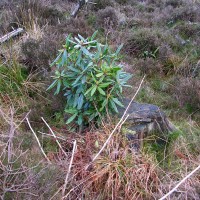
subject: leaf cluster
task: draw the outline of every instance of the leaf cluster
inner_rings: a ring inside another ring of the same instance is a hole
[[[97,120],[109,113],[118,112],[117,106],[123,106],[120,100],[122,93],[123,87],[128,85],[126,84],[131,75],[123,71],[122,66],[118,64],[119,58],[120,58],[119,53],[123,45],[120,45],[116,51],[113,53],[108,45],[103,45],[96,40],[95,41],[96,32],[91,36],[86,39],[79,35],[73,38],[70,34],[66,39],[66,42],[56,59],[52,64],[52,66],[56,65],[56,68],[54,76],[52,76],[54,80],[48,89],[55,88],[55,94],[59,94],[62,90],[66,99],[65,113],[71,114],[66,124],[74,122],[80,126],[88,123],[93,120]]]

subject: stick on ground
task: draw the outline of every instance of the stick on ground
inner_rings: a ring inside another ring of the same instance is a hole
[[[76,139],[73,143],[73,147],[72,154],[69,166],[68,171],[66,176],[64,186],[63,184],[62,195],[64,199],[65,191],[67,186],[68,180],[72,165],[74,156],[76,149],[76,142],[77,144]]]
[[[41,145],[39,140],[36,134],[31,126],[28,118],[26,116],[26,120],[30,129],[35,137],[38,144],[40,148],[42,153],[48,162],[48,163],[52,163],[51,162],[45,153],[42,147],[42,145]]]
[[[11,32],[10,32],[7,34],[1,37],[0,38],[0,44],[1,44],[16,36],[22,33],[24,30],[23,28],[19,28],[15,30],[14,30]]]
[[[169,196],[174,192],[176,191],[178,187],[182,184],[196,172],[199,170],[200,170],[200,165],[196,168],[189,174],[183,179],[170,191],[164,196],[158,200],[163,200],[167,198]]]

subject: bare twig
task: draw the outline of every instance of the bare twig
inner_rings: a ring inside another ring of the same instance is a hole
[[[76,149],[76,142],[77,144],[76,139],[73,143],[73,147],[72,154],[69,166],[68,171],[66,176],[64,186],[63,184],[62,194],[63,198],[64,198],[66,187],[68,182],[68,178],[70,173],[73,161],[74,156]]]
[[[124,112],[123,116],[121,118],[113,130],[104,144],[100,150],[95,156],[92,161],[93,162],[94,162],[104,149],[106,147],[110,140],[113,135],[119,126],[121,126],[125,121],[124,119],[129,108],[131,104],[137,95],[140,90],[141,87],[144,81],[145,77],[146,76],[144,76],[136,92],[131,100],[128,105],[125,111]]]
[[[44,119],[42,116],[41,118],[46,125],[49,129],[56,141],[56,142],[61,150],[67,159],[67,157],[68,157],[66,153],[62,147],[55,134],[51,128],[48,124]]]
[[[183,179],[170,191],[164,196],[158,200],[163,200],[167,198],[169,196],[175,191],[176,191],[178,187],[182,184],[196,172],[199,170],[200,170],[200,165],[196,168],[189,174]]]
[[[46,136],[53,137],[55,137],[53,135],[41,132],[42,131],[38,131],[38,133],[39,133]],[[66,139],[62,137],[56,136],[56,138],[62,140],[62,141],[66,141]]]
[[[86,4],[88,0],[79,0],[78,4],[74,10],[73,11],[71,15],[74,19],[77,15],[80,9]]]
[[[19,28],[15,30],[14,30],[11,32],[5,35],[0,38],[0,44],[1,44],[14,37],[18,35],[24,31],[23,28]]]
[[[29,127],[34,135],[38,144],[40,148],[42,153],[48,162],[48,163],[52,163],[51,162],[45,153],[43,149],[37,136],[30,124],[29,120],[26,116],[26,120],[29,126]]]
[[[11,113],[10,122],[10,126],[9,137],[7,145],[8,143],[8,163],[10,163],[11,159],[13,152],[12,154],[13,139],[15,131],[14,118],[14,113],[12,107],[11,109]]]

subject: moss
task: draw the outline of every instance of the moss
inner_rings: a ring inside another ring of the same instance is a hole
[[[43,147],[46,152],[51,152],[56,153],[58,151],[58,147],[55,141],[51,138],[45,138],[45,140],[43,142]]]
[[[96,25],[96,21],[97,19],[96,15],[92,14],[90,14],[87,18],[87,23],[91,26],[95,26]]]

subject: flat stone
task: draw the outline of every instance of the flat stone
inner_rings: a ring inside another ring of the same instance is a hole
[[[126,136],[128,140],[136,140],[140,141],[145,137],[154,132],[158,133],[163,135],[175,130],[175,129],[174,125],[170,122],[165,114],[159,107],[155,105],[135,102],[132,102],[126,114],[129,115],[129,116],[122,130],[123,132]],[[118,108],[119,112],[119,117],[122,117],[130,101],[130,99],[124,98],[122,102],[124,106],[124,108]]]

